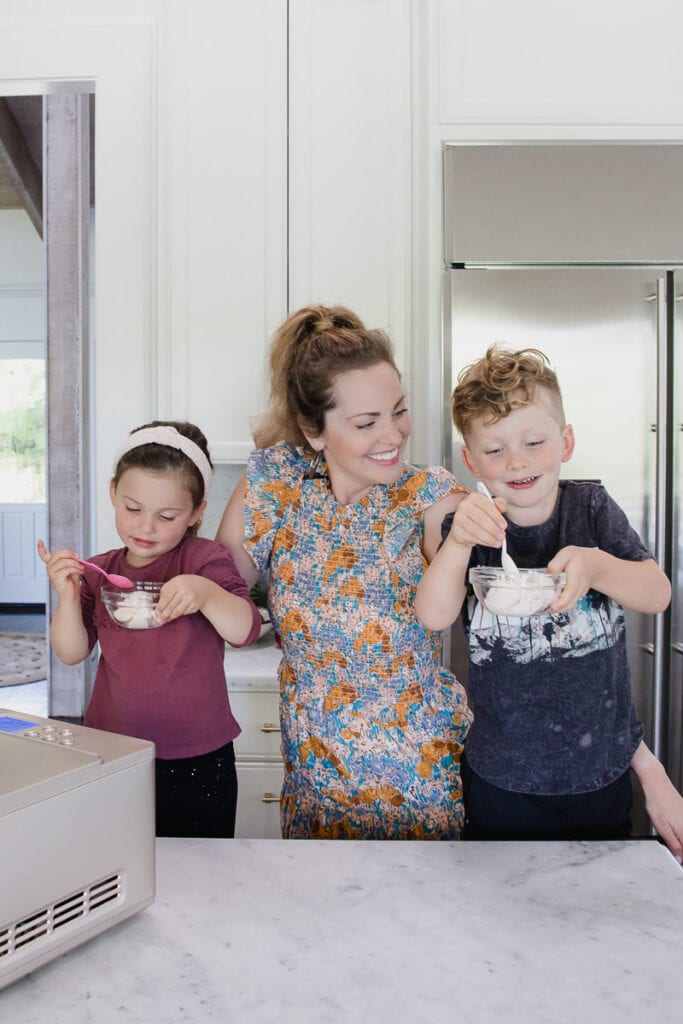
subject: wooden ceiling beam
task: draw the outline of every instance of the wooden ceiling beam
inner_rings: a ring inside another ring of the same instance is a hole
[[[5,99],[0,97],[0,161],[25,210],[41,238],[43,237],[42,194],[42,177],[17,126]]]

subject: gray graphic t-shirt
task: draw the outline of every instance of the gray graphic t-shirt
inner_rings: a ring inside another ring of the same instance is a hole
[[[511,791],[549,795],[589,792],[604,787],[626,771],[644,732],[633,707],[626,647],[623,608],[605,595],[591,590],[569,612],[520,618],[494,616],[481,607],[469,585],[463,615],[470,651],[470,677],[469,696],[474,708],[474,721],[465,744],[468,761],[475,772],[492,784]],[[510,523],[507,532],[508,550],[520,568],[543,568],[560,549],[568,545],[596,547],[625,560],[642,561],[653,557],[631,527],[624,513],[600,485],[588,482],[560,481],[558,499],[552,518],[539,526],[523,528]],[[500,550],[476,546],[469,565],[500,565]],[[445,537],[451,524],[451,515],[441,525]]]

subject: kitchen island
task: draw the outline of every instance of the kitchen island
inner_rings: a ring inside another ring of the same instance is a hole
[[[680,1021],[683,1004],[683,872],[662,845],[650,840],[598,843],[422,843],[157,839],[157,898],[152,906],[0,992],[0,1019],[15,1024],[180,1024],[261,1024],[299,1022],[425,1022],[438,1021],[608,1024],[631,1019],[656,1024]]]

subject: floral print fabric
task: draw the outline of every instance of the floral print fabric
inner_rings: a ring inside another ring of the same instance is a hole
[[[244,544],[259,568],[269,574],[269,610],[284,651],[280,667],[280,706],[285,777],[281,805],[282,832],[287,838],[456,839],[463,821],[459,761],[470,717],[463,688],[440,664],[440,635],[423,628],[413,612],[414,591],[425,565],[420,550],[424,509],[461,486],[445,469],[406,467],[396,485],[375,487],[356,504],[343,506],[336,503],[325,472],[310,478],[311,463],[290,446],[278,446],[253,452],[248,463]]]

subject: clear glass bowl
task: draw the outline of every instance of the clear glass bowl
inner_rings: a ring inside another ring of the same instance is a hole
[[[518,573],[509,573],[498,567],[480,566],[469,570],[469,578],[478,599],[487,610],[496,616],[520,618],[546,613],[565,584],[566,578],[564,573],[549,573],[542,569],[520,569]]]
[[[102,586],[101,591],[102,599],[112,620],[118,625],[124,628],[137,630],[142,629],[155,628],[164,624],[156,615],[156,606],[159,599],[162,583],[143,581],[135,584],[135,589],[122,589],[108,585]]]

